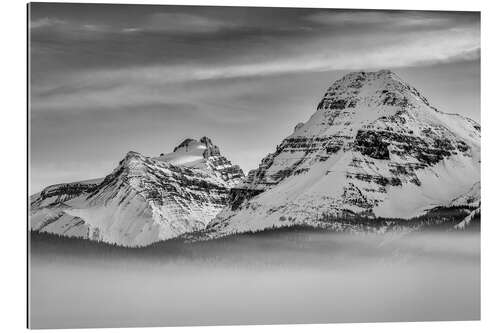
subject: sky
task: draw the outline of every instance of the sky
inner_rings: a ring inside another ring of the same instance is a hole
[[[136,151],[150,157],[169,152],[187,137],[198,139],[206,135],[220,147],[222,153],[246,172],[257,167],[260,161],[291,133],[296,123],[308,120],[329,85],[350,71],[390,69],[419,90],[438,109],[463,115],[480,122],[480,14],[475,12],[384,11],[284,8],[175,6],[32,3],[30,7],[30,193],[35,193],[52,184],[103,177],[113,170],[128,151]]]

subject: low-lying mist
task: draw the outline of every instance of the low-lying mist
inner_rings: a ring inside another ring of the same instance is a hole
[[[31,328],[110,327],[196,325],[307,323],[448,320],[474,320],[480,318],[480,237],[478,232],[447,232],[396,234],[361,234],[353,235],[324,232],[293,231],[241,236],[220,240],[195,243],[167,242],[145,249],[114,248],[81,240],[52,239],[48,236],[38,235],[31,241],[30,301]]]

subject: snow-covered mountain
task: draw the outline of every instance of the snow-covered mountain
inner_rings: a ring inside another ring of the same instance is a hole
[[[128,246],[143,246],[158,241],[176,237],[184,233],[203,229],[227,203],[230,188],[237,184],[244,176],[242,170],[220,154],[219,148],[213,144],[209,138],[203,136],[200,140],[186,139],[170,153],[151,158],[130,151],[114,170],[106,178],[50,186],[31,197],[31,211],[30,221],[32,230],[70,236],[80,237]]]
[[[447,206],[450,207],[470,207],[471,209],[469,213],[462,221],[454,226],[455,229],[465,229],[472,223],[474,219],[479,217],[481,212],[481,193],[480,182],[477,182],[466,192],[458,197],[453,199]]]
[[[331,217],[349,214],[367,218],[384,217],[408,219],[425,213],[432,208],[453,205],[452,201],[457,198],[456,204],[474,192],[478,195],[480,176],[480,125],[471,119],[455,114],[441,112],[414,88],[390,70],[375,72],[353,72],[334,82],[326,91],[315,112],[307,122],[298,124],[291,135],[285,138],[274,152],[264,158],[257,169],[251,171],[242,184],[231,190],[230,204],[207,226],[205,237],[218,237],[230,234],[297,224],[329,224],[333,228],[340,228]]]

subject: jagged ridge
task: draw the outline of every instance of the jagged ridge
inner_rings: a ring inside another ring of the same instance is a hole
[[[157,241],[175,237],[187,232],[203,229],[214,216],[227,204],[229,189],[243,177],[242,171],[221,155],[219,150],[208,138],[204,137],[199,141],[191,139],[186,140],[171,153],[155,158],[150,158],[135,152],[129,152],[114,171],[103,179],[89,182],[78,182],[51,186],[31,197],[31,229],[39,231],[80,237],[128,246],[143,246]]]

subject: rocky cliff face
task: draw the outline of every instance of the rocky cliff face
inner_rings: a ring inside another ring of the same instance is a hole
[[[330,86],[319,103],[316,111],[307,122],[298,124],[293,133],[279,144],[275,151],[264,158],[257,169],[250,172],[242,184],[231,191],[230,205],[208,226],[207,234],[216,237],[227,234],[294,224],[317,224],[324,220],[323,216],[344,216],[348,214],[369,218],[384,217],[408,219],[423,214],[434,207],[447,205],[453,199],[467,192],[480,178],[480,126],[472,120],[459,115],[441,112],[433,106],[414,88],[390,71],[384,70],[376,72],[355,72],[345,76]],[[332,227],[337,227],[333,218],[327,218]]]
[[[157,241],[176,237],[184,233],[203,229],[208,223],[227,203],[230,188],[239,182],[244,176],[240,168],[227,160],[209,138],[204,137],[200,140],[187,139],[171,153],[152,158],[133,152],[129,152],[114,171],[103,179],[50,186],[31,197],[31,229],[35,230],[70,236],[74,236],[129,246],[143,246]]]

